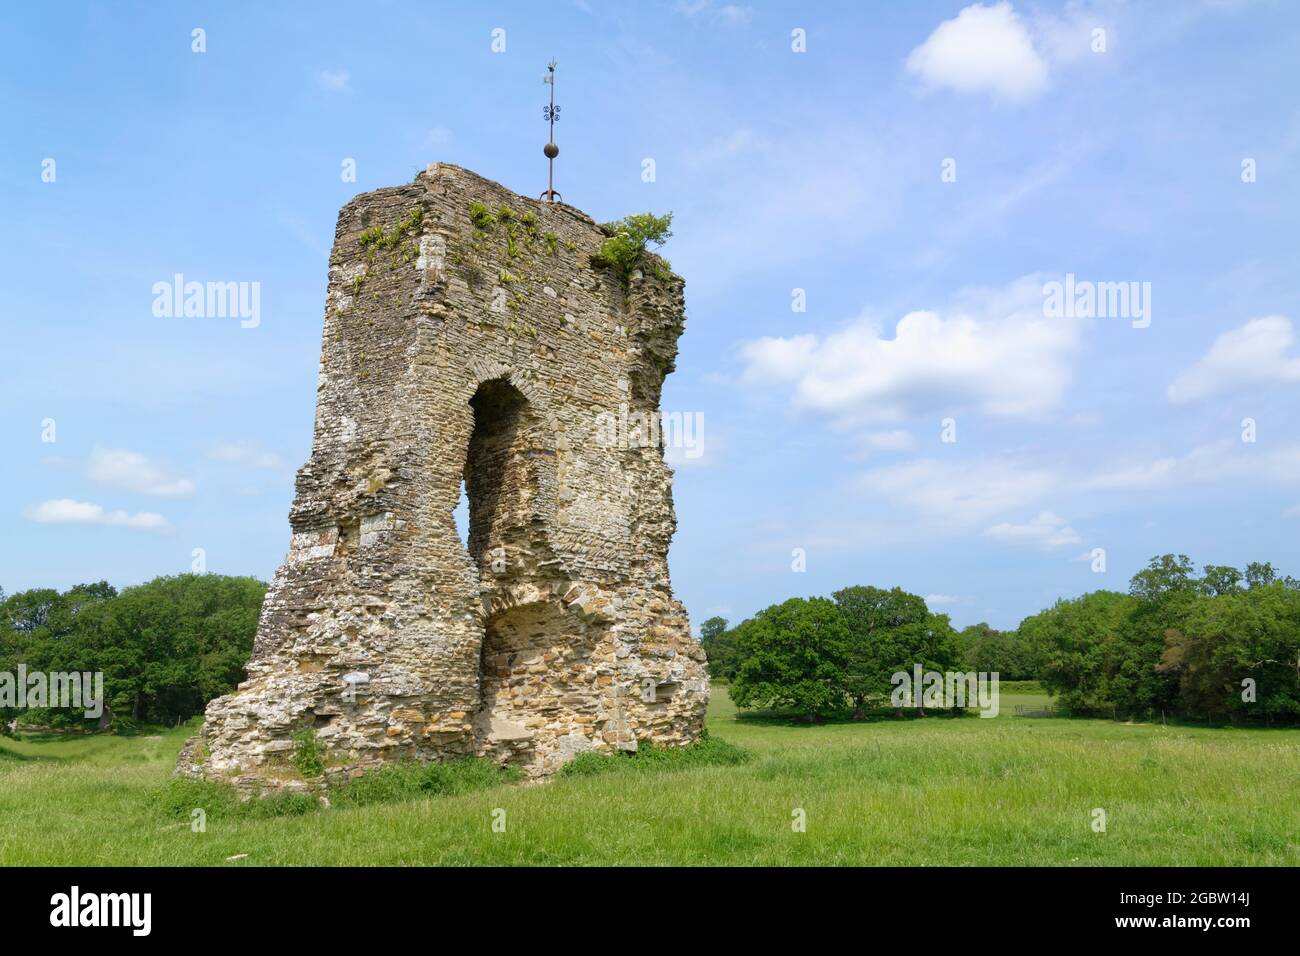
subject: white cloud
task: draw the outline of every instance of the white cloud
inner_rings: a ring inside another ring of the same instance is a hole
[[[276,454],[261,450],[255,443],[248,441],[218,442],[207,450],[207,457],[216,461],[264,470],[278,470],[284,466],[283,460]]]
[[[1046,551],[1069,545],[1076,545],[1082,543],[1082,539],[1067,523],[1064,519],[1048,511],[1043,511],[1027,523],[1015,524],[1005,522],[994,525],[984,532],[988,536],[1006,543],[1034,546]]]
[[[1300,355],[1288,355],[1294,343],[1294,331],[1290,320],[1279,315],[1252,319],[1240,327],[1220,335],[1206,354],[1188,368],[1179,372],[1167,390],[1168,399],[1177,403],[1206,399],[1250,385],[1276,384],[1300,381]]]
[[[1094,54],[1094,30],[1101,28],[1106,31],[1107,43],[1113,27],[1109,17],[1103,17],[1093,10],[1084,7],[1071,5],[1062,17],[1040,12],[1033,14],[1032,25],[1036,47],[1051,64],[1074,62]]]
[[[1072,358],[1082,345],[1079,320],[1049,319],[1043,315],[1041,277],[1027,276],[1002,289],[968,291],[946,310],[909,312],[900,319],[889,338],[876,323],[864,317],[821,339],[813,333],[789,337],[766,337],[742,345],[741,355],[747,364],[742,379],[753,385],[792,385],[795,408],[827,414],[840,425],[886,422],[970,405],[989,415],[1030,419],[1042,418],[1059,404],[1073,375]]]
[[[906,451],[914,449],[917,444],[915,437],[910,432],[903,430],[891,430],[866,433],[860,436],[859,440],[864,448],[869,451]]]
[[[141,454],[121,449],[96,448],[92,451],[86,477],[99,484],[159,497],[185,497],[194,494],[195,486],[193,480],[176,477]]]
[[[1289,519],[1296,518],[1300,518],[1300,504],[1286,509],[1283,512],[1282,517]]]
[[[331,93],[352,92],[350,84],[350,74],[344,70],[335,71],[323,70],[317,74],[317,83],[321,90]]]
[[[1055,464],[1040,464],[1017,458],[949,459],[919,459],[866,471],[858,477],[855,487],[863,496],[881,498],[890,509],[906,511],[920,519],[917,530],[929,533],[962,534],[980,531],[995,539],[1055,547],[1082,541],[1069,524],[1050,511],[1040,511],[1035,519],[1020,525],[1007,518],[1040,501],[1096,493],[1156,491],[1169,488],[1230,482],[1239,489],[1263,482],[1292,485],[1300,481],[1300,442],[1265,448],[1230,440],[1199,446],[1184,455],[1121,463],[1083,473]]]
[[[1002,459],[972,460],[922,459],[871,470],[858,477],[858,487],[862,492],[883,497],[892,505],[905,508],[949,531],[968,531],[976,529],[995,518],[1056,491],[1060,486],[1059,476],[1052,471]]]
[[[717,10],[718,17],[726,23],[737,26],[746,25],[752,20],[753,8],[734,4],[725,4]]]
[[[437,146],[444,145],[450,142],[452,138],[452,132],[445,127],[438,126],[428,130],[426,136],[426,141],[429,146]]]
[[[923,598],[928,607],[932,608],[950,606],[965,603],[966,599],[956,595],[934,594],[929,594]]]
[[[997,99],[1013,102],[1025,102],[1040,96],[1049,86],[1048,64],[1035,48],[1030,30],[1007,1],[990,6],[977,3],[962,9],[956,18],[942,22],[921,45],[912,50],[906,61],[906,69],[930,88],[950,88],[961,93],[989,93]]]
[[[174,529],[162,515],[145,512],[131,514],[123,510],[107,511],[100,505],[67,499],[52,499],[26,510],[23,514],[27,519],[38,523],[122,527],[170,534]]]
[[[691,19],[703,15],[731,26],[745,26],[752,20],[753,8],[736,4],[715,5],[711,0],[679,0],[675,7],[677,12]]]
[[[1179,464],[1179,458],[1168,456],[1147,461],[1123,465],[1099,472],[1087,479],[1085,483],[1087,487],[1102,490],[1149,490],[1167,486],[1174,481]]]
[[[736,157],[744,154],[768,151],[772,145],[748,128],[739,128],[727,134],[715,137],[703,146],[688,149],[685,154],[685,159],[691,167],[696,169],[732,160]]]
[[[1285,483],[1300,481],[1300,444],[1292,443],[1263,447],[1230,439],[1198,446],[1183,456],[1165,456],[1145,462],[1129,463],[1098,472],[1079,481],[1079,490],[1108,490],[1129,491],[1154,490],[1180,485],[1205,484],[1224,481],[1251,482],[1267,481]]]

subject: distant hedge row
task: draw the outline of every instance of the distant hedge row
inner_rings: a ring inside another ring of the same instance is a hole
[[[1199,577],[1187,556],[1164,555],[1133,577],[1128,594],[1100,590],[1056,605],[1021,622],[1018,633],[1040,653],[1039,676],[1046,688],[1058,694],[1062,708],[1071,713],[1126,718],[1180,717],[1216,721],[1293,722],[1300,718],[1300,581],[1277,575],[1271,565],[1252,563],[1243,573],[1231,567],[1206,565]]]
[[[91,728],[110,725],[119,730],[142,724],[172,724],[201,713],[209,700],[232,690],[242,678],[252,647],[266,585],[255,578],[189,574],[158,579],[119,592],[105,582],[77,586],[62,593],[53,589],[35,589],[0,598],[0,672],[16,674],[20,663],[30,672],[103,672],[105,712],[101,720],[86,719],[80,710],[0,708],[0,728],[6,728],[16,716],[23,723],[46,726]]]
[[[1024,620],[1015,631],[1002,632],[980,623],[954,633],[946,616],[929,614],[921,598],[896,589],[847,588],[828,598],[795,599],[768,608],[734,628],[716,616],[702,623],[701,636],[712,675],[732,682],[732,696],[740,706],[778,705],[817,714],[884,701],[888,673],[921,664],[928,669],[1000,673],[1004,679],[1037,679],[1058,698],[1061,711],[1076,715],[1142,719],[1167,717],[1216,721],[1297,722],[1300,718],[1300,581],[1279,575],[1269,563],[1251,563],[1245,570],[1208,564],[1199,573],[1186,555],[1158,556],[1131,579],[1128,593],[1097,591],[1055,605]]]

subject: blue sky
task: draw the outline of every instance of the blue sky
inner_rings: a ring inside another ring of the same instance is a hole
[[[1294,98],[1300,12],[1287,2],[1011,4],[587,3],[137,4],[8,7],[0,17],[0,268],[5,290],[0,306],[0,585],[8,591],[106,578],[119,586],[189,569],[197,547],[212,571],[269,577],[286,553],[293,473],[309,452],[328,256],[337,209],[357,192],[404,182],[431,161],[459,163],[527,195],[545,189],[544,64],[559,59],[557,188],[599,221],[638,211],[673,211],[675,236],[663,251],[687,281],[688,324],[663,410],[704,414],[704,455],[677,463],[673,584],[697,624],[717,612],[735,621],[775,601],[858,583],[906,587],[962,623],[1011,625],[1058,598],[1125,583],[1153,554],[1178,551],[1212,564],[1266,560],[1300,574],[1300,365],[1297,242],[1300,107]],[[260,283],[260,321],[155,318],[152,287],[179,272],[190,279]],[[1150,290],[1148,325],[1126,315],[1048,316],[1043,288],[1069,274],[1082,282],[1136,283]],[[192,52],[192,29],[205,30],[207,52]],[[341,179],[344,160],[356,160],[356,183]]]

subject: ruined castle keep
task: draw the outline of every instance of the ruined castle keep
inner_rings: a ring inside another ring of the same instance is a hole
[[[592,262],[608,233],[576,208],[526,199],[457,166],[432,164],[409,185],[362,194],[341,209],[331,256],[312,453],[297,477],[290,550],[267,595],[246,680],[234,693],[210,702],[202,730],[180,756],[181,771],[229,781],[246,790],[314,785],[397,760],[481,755],[545,776],[579,753],[690,743],[700,734],[709,693],[704,658],[670,585],[666,554],[675,528],[670,472],[657,442],[601,440],[601,416],[657,413],[663,379],[672,369],[684,322],[683,281],[649,252],[629,277]],[[292,758],[303,734],[313,737],[327,767],[323,777],[304,782]],[[463,487],[469,503],[468,549],[453,518]]]

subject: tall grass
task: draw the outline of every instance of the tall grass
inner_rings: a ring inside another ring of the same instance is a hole
[[[1001,717],[796,724],[776,715],[741,716],[721,692],[714,694],[703,753],[749,752],[744,762],[702,760],[684,751],[585,759],[543,786],[512,783],[479,765],[397,766],[333,792],[330,807],[285,805],[231,810],[218,802],[229,794],[181,792],[160,796],[188,730],[125,739],[109,737],[0,741],[12,759],[0,759],[0,864],[386,865],[789,864],[1299,865],[1300,861],[1300,730],[1205,728],[1015,717],[1005,701]],[[197,798],[207,813],[207,832],[194,832],[189,819]],[[1106,833],[1092,831],[1092,810],[1106,810]],[[803,833],[791,828],[798,810],[808,822]]]

